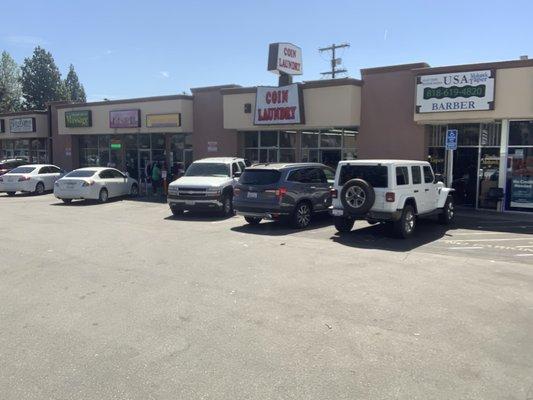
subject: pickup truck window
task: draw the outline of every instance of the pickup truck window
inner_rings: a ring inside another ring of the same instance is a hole
[[[363,179],[364,180],[374,187],[379,188],[386,188],[388,185],[388,170],[387,166],[379,165],[350,165],[348,164],[341,167],[338,184],[342,186],[348,181],[355,178]]]
[[[399,185],[405,185],[409,184],[409,180],[408,169],[407,167],[396,167],[396,184]]]
[[[192,163],[186,171],[185,176],[214,176],[223,177],[230,176],[229,165],[222,163],[202,163]]]

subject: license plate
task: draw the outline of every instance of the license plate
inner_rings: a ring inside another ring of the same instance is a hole
[[[196,203],[193,201],[185,201],[185,204],[188,205],[193,205]]]
[[[256,192],[248,192],[247,197],[248,198],[257,198],[257,196],[258,196]]]
[[[335,216],[342,216],[343,214],[343,210],[335,209],[332,210],[332,215]]]

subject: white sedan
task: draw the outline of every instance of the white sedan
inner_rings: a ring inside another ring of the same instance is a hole
[[[43,164],[30,164],[20,166],[13,169],[0,177],[0,192],[6,192],[9,196],[13,196],[17,192],[29,192],[42,195],[45,191],[54,189],[54,184],[60,177],[64,175],[64,171],[55,165]]]
[[[109,198],[127,195],[133,196],[137,196],[139,192],[138,184],[136,180],[113,168],[93,167],[87,167],[74,170],[55,182],[54,189],[54,194],[56,198],[61,199],[64,203],[68,204],[74,199],[94,199],[104,204]]]

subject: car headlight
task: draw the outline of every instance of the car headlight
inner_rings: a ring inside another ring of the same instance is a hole
[[[178,187],[173,186],[169,186],[168,191],[170,193],[174,193],[172,194],[178,193]]]
[[[207,188],[206,193],[208,195],[212,196],[216,196],[220,194],[221,192],[220,188],[216,187],[211,187],[213,188]]]

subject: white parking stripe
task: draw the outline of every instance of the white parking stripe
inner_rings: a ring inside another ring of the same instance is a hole
[[[520,246],[516,246],[514,247],[521,248],[533,248],[533,245],[518,245]]]
[[[533,253],[528,253],[530,254],[516,254],[517,257],[529,257],[533,256]]]
[[[483,249],[483,247],[477,246],[472,246],[470,247],[452,247],[448,249],[453,250],[470,250],[479,249]]]
[[[529,240],[529,237],[526,238],[524,237],[520,238],[504,238],[484,239],[457,239],[457,241],[470,242],[470,241],[477,242],[481,242],[504,241],[514,241],[521,240],[519,241]]]
[[[453,237],[458,236],[478,235],[503,235],[507,233],[503,232],[487,232],[477,231],[473,231],[471,232],[452,233],[449,235]],[[529,236],[526,236],[526,238],[529,238]]]

